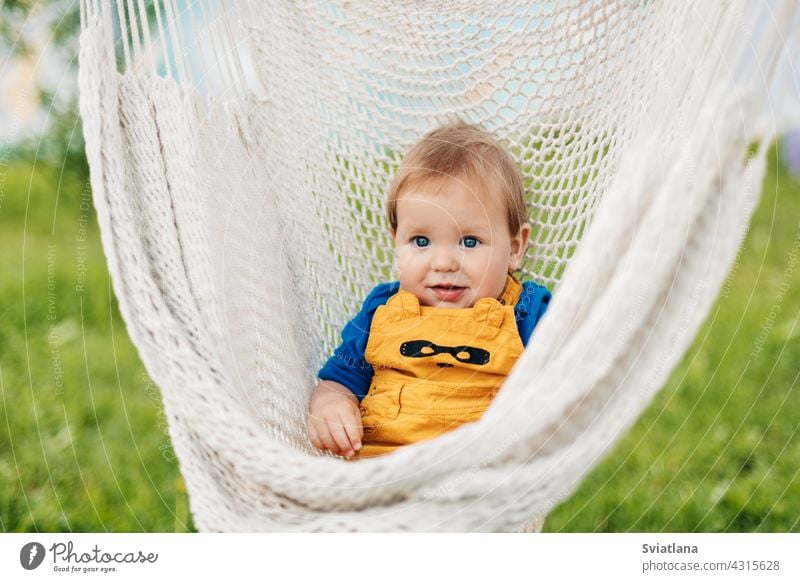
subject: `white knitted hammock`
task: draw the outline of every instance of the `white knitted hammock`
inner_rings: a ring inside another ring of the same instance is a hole
[[[778,130],[768,113],[769,88],[800,10],[795,0],[664,1],[660,0],[407,2],[383,0],[116,1],[83,0],[80,58],[80,102],[94,198],[113,285],[132,340],[162,394],[196,526],[202,531],[490,531],[535,529],[549,509],[568,496],[646,407],[688,347],[718,294],[758,200],[768,145]],[[554,289],[554,299],[497,398],[479,421],[384,457],[348,462],[313,449],[306,435],[307,407],[316,372],[338,342],[338,335],[373,285],[393,277],[392,245],[383,208],[388,183],[404,152],[427,131],[455,117],[483,126],[508,147],[523,169],[534,231],[523,274]]]

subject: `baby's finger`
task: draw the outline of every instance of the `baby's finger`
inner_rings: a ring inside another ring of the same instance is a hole
[[[354,412],[357,427],[358,427],[359,442],[363,442],[363,436],[364,431],[363,418],[361,415],[361,410],[359,409]]]
[[[329,450],[335,454],[339,454],[339,449],[334,439],[330,433],[329,427],[327,423],[318,427],[318,435],[322,443],[324,449]]]
[[[347,425],[352,424],[352,421],[346,417],[342,417],[340,413],[339,418],[339,422],[333,421],[329,422],[328,425],[331,430],[331,434],[339,445],[342,455],[348,456],[355,451],[348,435],[347,437]]]
[[[309,439],[311,443],[315,448],[322,449],[323,447],[322,441],[320,439],[314,422],[309,421],[308,426],[308,433]]]
[[[349,440],[353,447],[355,452],[361,448],[361,442],[363,434],[363,428],[361,418],[358,410],[345,414],[343,420]]]
[[[350,450],[354,452],[360,448],[360,440],[358,437],[358,429],[355,423],[355,420],[351,412],[348,411],[340,414],[340,419],[341,421],[350,446]]]

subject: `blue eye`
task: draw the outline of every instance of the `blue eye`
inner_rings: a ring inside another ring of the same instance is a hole
[[[472,236],[467,236],[462,239],[462,243],[465,248],[475,248],[481,243],[478,239]]]
[[[422,248],[426,247],[430,245],[430,241],[428,237],[422,236],[414,236],[411,240],[412,245],[418,247]]]

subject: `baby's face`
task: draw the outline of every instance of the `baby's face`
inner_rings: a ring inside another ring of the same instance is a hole
[[[443,185],[435,192],[430,183],[423,182],[402,193],[396,203],[397,229],[393,234],[395,239],[397,265],[401,287],[415,295],[422,305],[455,308],[471,308],[481,297],[499,298],[504,288],[508,271],[517,268],[525,251],[531,228],[526,224],[513,237],[509,230],[506,211],[501,201],[487,200],[478,191],[455,179],[445,179]]]

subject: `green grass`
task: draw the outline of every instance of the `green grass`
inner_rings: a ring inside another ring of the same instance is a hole
[[[81,171],[65,172],[19,160],[0,168],[0,319],[0,531],[193,531],[185,488],[172,452],[159,397],[128,338],[112,293],[92,209],[80,208],[85,185]],[[800,234],[800,185],[779,168],[773,151],[762,201],[733,273],[695,343],[648,411],[571,497],[548,516],[545,531],[797,531],[800,502],[800,403],[797,374],[800,369],[800,326],[796,321],[800,297],[800,259],[789,274],[791,241]],[[767,330],[762,329],[779,296],[781,309]],[[79,288],[79,258],[85,253],[85,287]],[[78,241],[85,215],[87,241]]]
[[[81,172],[62,173],[49,167],[16,160],[3,169],[3,188],[0,200],[0,321],[0,531],[186,531],[191,529],[185,487],[167,435],[160,398],[128,338],[113,297],[93,211]]]
[[[584,480],[575,495],[555,509],[547,519],[545,531],[710,531],[715,532],[800,531],[800,327],[800,185],[779,166],[773,149],[761,201],[739,255],[720,296],[693,345],[649,409],[602,463]],[[769,314],[779,308],[773,321]]]

